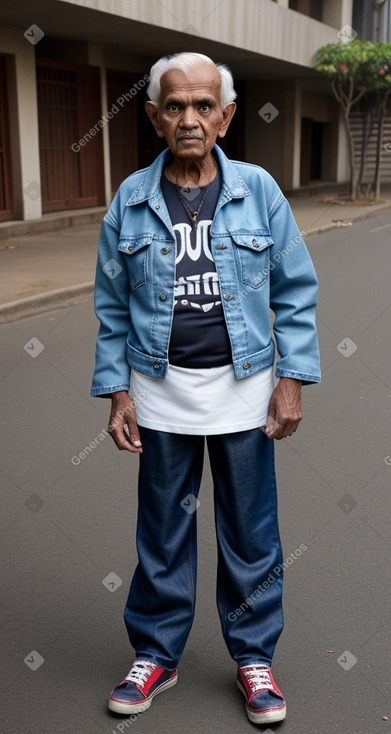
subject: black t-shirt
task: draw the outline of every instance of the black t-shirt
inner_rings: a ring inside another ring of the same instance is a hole
[[[174,365],[191,368],[199,368],[223,366],[232,363],[231,348],[222,307],[219,284],[210,246],[210,229],[221,186],[219,172],[207,192],[195,228],[192,224],[179,195],[177,186],[162,175],[161,185],[176,237],[176,277],[174,285],[174,313],[169,350],[169,362]],[[192,190],[181,189],[191,211],[195,211],[203,198],[206,186]]]

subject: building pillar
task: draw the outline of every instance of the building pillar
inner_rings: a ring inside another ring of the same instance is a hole
[[[9,48],[10,52],[9,67],[9,102],[11,150],[12,162],[12,182],[14,209],[16,218],[26,220],[40,218],[42,214],[41,184],[39,152],[38,109],[37,100],[36,69],[34,47],[23,37],[23,33],[16,29],[9,29]]]
[[[103,47],[94,43],[88,43],[88,64],[100,67],[101,99],[101,112],[102,116],[106,115],[108,111],[107,84],[107,78]],[[110,161],[110,152],[109,129],[109,125],[105,124],[102,130],[103,149],[104,177],[105,205],[109,208],[112,198],[111,174]]]
[[[282,187],[287,190],[297,189],[300,185],[300,156],[301,134],[301,85],[299,80],[286,80],[285,87],[284,112],[285,120],[283,146],[284,150],[283,157],[283,172]]]

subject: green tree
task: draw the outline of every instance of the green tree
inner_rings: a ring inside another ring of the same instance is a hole
[[[380,197],[380,169],[381,147],[384,125],[384,120],[388,97],[391,91],[391,43],[380,43],[364,42],[357,38],[347,43],[327,44],[319,49],[315,69],[324,75],[330,80],[332,90],[342,109],[348,140],[350,175],[350,189],[349,193],[352,200],[356,199],[359,192],[358,174],[355,158],[355,149],[350,118],[352,107],[362,100],[362,104],[369,110],[377,122],[377,139],[374,189],[376,199]],[[360,168],[362,175],[363,160]],[[364,147],[362,158],[366,152]]]

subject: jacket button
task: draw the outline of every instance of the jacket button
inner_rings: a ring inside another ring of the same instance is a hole
[[[127,252],[131,252],[133,248],[132,245],[128,245],[126,248]]]
[[[233,297],[229,294],[224,294],[224,300],[229,301],[233,299]]]
[[[164,255],[168,254],[170,252],[170,248],[166,247],[164,247],[161,249],[161,253]]]
[[[222,244],[218,244],[220,245],[216,245],[215,249],[218,250],[223,250],[227,249],[227,246]]]
[[[248,369],[251,367],[251,364],[247,362],[246,361],[243,365],[243,369],[247,370]]]
[[[161,301],[165,301],[166,300],[166,296],[165,294],[161,294],[159,297],[160,302]]]
[[[259,244],[256,239],[253,239],[252,242],[253,247],[258,248],[259,248]]]
[[[158,204],[156,204],[155,207],[156,210],[159,210],[160,209],[160,205]]]
[[[155,363],[153,366],[154,369],[156,370],[160,370],[161,366],[159,363]]]

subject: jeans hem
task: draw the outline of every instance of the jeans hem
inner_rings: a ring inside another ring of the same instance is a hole
[[[173,667],[169,667],[166,663],[164,663],[160,660],[158,660],[155,656],[148,654],[139,653],[135,652],[135,661],[144,661],[149,662],[165,669],[173,673],[179,667],[173,663]]]

